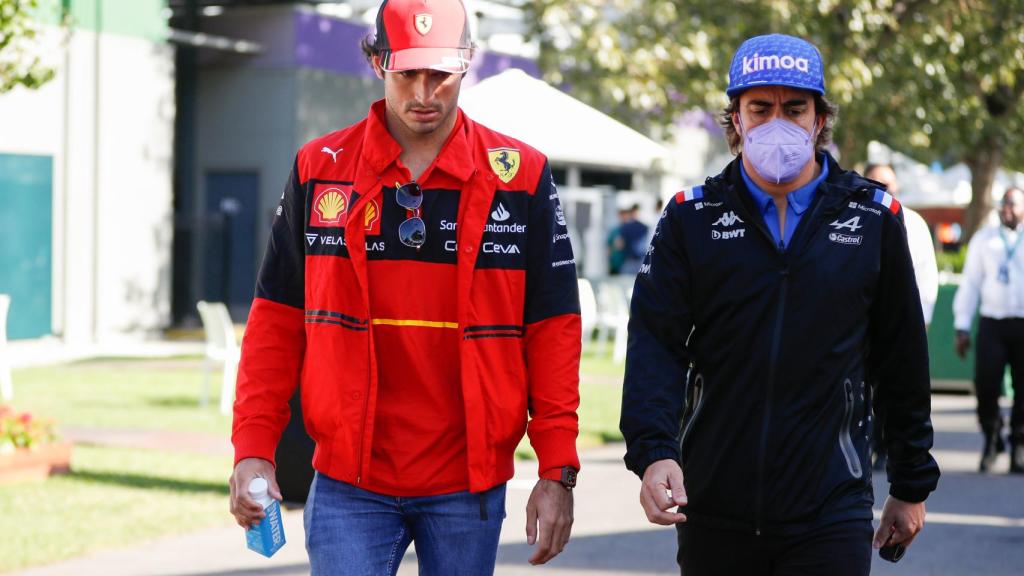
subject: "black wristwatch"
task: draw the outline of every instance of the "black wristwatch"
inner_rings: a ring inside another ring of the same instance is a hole
[[[561,470],[561,475],[559,481],[566,490],[572,490],[576,485],[578,471],[574,468],[570,466],[564,466]]]

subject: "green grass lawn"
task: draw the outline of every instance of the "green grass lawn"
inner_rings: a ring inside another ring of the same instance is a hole
[[[221,415],[217,408],[221,378],[219,372],[212,372],[210,386],[212,397],[208,406],[200,411],[198,406],[202,382],[201,363],[194,359],[179,359],[146,361],[108,359],[61,365],[14,370],[15,394],[14,408],[57,420],[58,426],[170,430],[201,433],[226,434],[230,433],[230,416]]]
[[[227,510],[228,490],[226,481],[231,471],[231,457],[216,457],[178,452],[76,446],[72,458],[73,473],[43,481],[0,486],[0,515],[4,534],[0,541],[0,573],[33,565],[48,564],[96,550],[126,545],[158,536],[184,532],[221,523],[233,522]],[[239,546],[243,545],[243,534],[239,529]]]
[[[0,539],[0,572],[57,561],[100,549],[128,545],[152,538],[232,522],[227,510],[227,479],[231,471],[231,458],[185,452],[86,446],[75,446],[71,473],[42,482],[0,485],[0,523],[5,531]],[[211,388],[214,396],[205,410],[198,407],[202,377],[201,364],[195,359],[141,361],[108,359],[63,365],[15,370],[15,409],[54,419],[60,427],[177,431],[228,436],[231,418],[217,413],[220,373],[213,373]],[[579,446],[585,447],[622,438],[618,430],[622,367],[588,349],[584,355],[582,369]],[[518,453],[525,458],[533,455],[526,442]]]

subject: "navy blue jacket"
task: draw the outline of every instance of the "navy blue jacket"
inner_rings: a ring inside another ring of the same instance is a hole
[[[776,245],[742,180],[739,158],[703,186],[678,194],[665,210],[636,281],[632,299],[621,425],[627,443],[626,466],[640,476],[653,461],[669,458],[681,461],[688,498],[688,522],[758,532],[787,532],[850,519],[870,519],[873,500],[870,459],[872,386],[877,381],[878,400],[888,407],[890,494],[907,502],[922,502],[937,485],[940,470],[929,452],[933,442],[926,334],[899,204],[873,182],[841,169],[828,154],[829,172],[785,251]]]

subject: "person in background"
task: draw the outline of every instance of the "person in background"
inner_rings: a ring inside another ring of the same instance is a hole
[[[961,282],[953,301],[956,352],[963,359],[971,345],[970,328],[980,300],[980,317],[975,355],[975,389],[977,400],[977,415],[984,439],[979,471],[984,473],[991,471],[998,454],[1004,450],[1003,420],[999,405],[1006,365],[1010,366],[1014,392],[1014,400],[1010,421],[1010,473],[1024,474],[1024,250],[1018,250],[1024,238],[1024,193],[1020,188],[1010,187],[1005,192],[999,207],[999,223],[982,228],[969,241]]]
[[[272,496],[280,500],[273,460],[277,443],[289,416],[288,401],[301,379],[302,410],[308,432],[316,443],[314,479],[305,508],[306,544],[313,576],[394,575],[408,546],[414,542],[421,575],[493,574],[505,507],[506,482],[514,475],[514,453],[525,432],[536,452],[539,478],[526,504],[526,531],[536,565],[559,555],[571,536],[577,455],[581,321],[574,259],[564,217],[547,159],[534,148],[475,123],[458,108],[458,96],[473,53],[465,8],[459,0],[384,0],[378,12],[375,40],[365,39],[362,48],[385,93],[361,122],[312,140],[300,149],[275,219],[242,346],[232,434],[236,463],[230,481],[231,509],[239,525],[249,527],[263,516],[261,507],[245,494],[253,477],[267,478]]]
[[[649,227],[639,219],[639,205],[633,204],[629,209],[620,211],[620,224],[615,233],[612,243],[613,253],[617,252],[621,253],[621,262],[618,269],[619,274],[634,276],[639,271],[646,250],[649,237]]]
[[[916,212],[902,203],[904,222],[926,328],[930,326],[938,290],[938,274],[934,243],[927,222]],[[865,169],[865,177],[885,185],[887,192],[895,198],[900,197],[900,185],[893,167],[887,164],[869,164]],[[876,403],[875,410],[875,434],[873,438],[873,465],[876,470],[884,470],[886,459],[884,432],[884,408]]]

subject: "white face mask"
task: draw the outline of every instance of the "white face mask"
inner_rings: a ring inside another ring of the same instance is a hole
[[[813,159],[815,137],[793,122],[777,118],[748,131],[744,129],[743,142],[743,154],[762,178],[774,184],[786,183],[795,179],[807,163]]]

